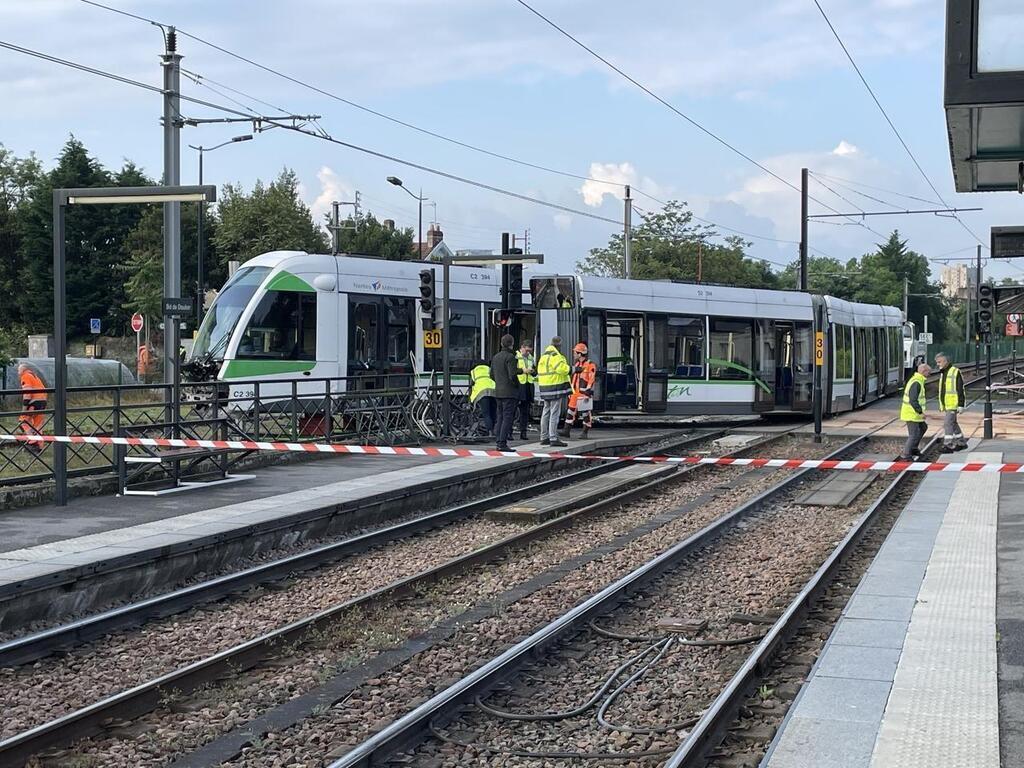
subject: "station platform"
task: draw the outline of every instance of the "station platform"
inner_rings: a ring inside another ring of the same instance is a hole
[[[1024,572],[1024,476],[989,473],[928,473],[894,526],[850,600],[761,763],[761,768],[892,768],[931,766],[947,768],[1021,768],[1024,764]],[[1024,441],[998,439],[979,444],[973,439],[967,461],[1024,461]]]
[[[157,497],[138,496],[73,498],[66,507],[46,505],[0,513],[0,632],[17,628],[28,614],[53,619],[95,609],[106,600],[171,587],[196,573],[212,573],[275,549],[388,524],[400,517],[453,505],[485,492],[524,483],[557,467],[548,460],[522,457],[488,458],[346,455],[256,469],[252,481]],[[629,452],[634,445],[681,435],[682,430],[597,429],[590,440],[571,440],[569,452]],[[538,442],[516,445],[525,450],[541,450]]]

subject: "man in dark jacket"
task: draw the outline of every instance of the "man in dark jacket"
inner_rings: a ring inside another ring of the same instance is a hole
[[[497,402],[497,409],[495,430],[497,449],[501,451],[511,451],[508,442],[512,433],[519,394],[519,366],[517,358],[513,352],[514,338],[506,333],[500,340],[501,349],[491,360],[491,372],[495,385],[495,395]]]

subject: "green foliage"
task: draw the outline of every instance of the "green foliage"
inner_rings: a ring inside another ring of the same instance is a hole
[[[214,239],[221,265],[233,260],[246,261],[261,253],[276,250],[301,250],[309,252],[325,252],[329,246],[325,234],[313,221],[308,207],[299,199],[297,178],[292,170],[284,169],[276,180],[266,186],[258,180],[252,192],[247,195],[239,185],[225,185],[218,205],[219,225]]]
[[[0,370],[12,363],[13,358],[27,356],[27,331],[23,326],[8,324],[0,325]]]
[[[765,263],[747,258],[745,251],[750,244],[739,237],[727,237],[724,244],[709,242],[718,235],[713,226],[693,223],[693,215],[682,202],[671,201],[659,212],[650,214],[632,232],[632,276],[636,279],[698,281],[750,287],[777,287],[778,281]],[[579,273],[621,278],[624,273],[624,243],[622,234],[614,234],[605,247],[592,249],[587,259],[577,262],[576,268]]]
[[[0,298],[0,329],[8,329],[13,323],[22,321],[21,309],[15,298],[19,291],[19,278],[21,270],[21,246],[22,236],[21,225],[33,186],[37,183],[41,173],[40,164],[34,156],[22,159],[18,158],[0,144]]]
[[[339,236],[339,252],[357,255],[366,255],[388,260],[409,260],[414,239],[412,228],[400,229],[386,228],[371,213],[356,220],[350,216],[343,224]],[[330,215],[324,218],[330,224]]]

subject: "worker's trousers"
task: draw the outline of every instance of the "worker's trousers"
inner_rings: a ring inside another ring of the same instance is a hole
[[[967,442],[958,423],[956,409],[952,410],[947,410],[943,412],[943,421],[944,433],[943,442],[945,447],[950,448],[961,448],[966,447]]]
[[[927,424],[923,422],[906,421],[908,436],[905,445],[901,454],[901,458],[906,459],[910,459],[919,453],[919,445],[927,430]]]
[[[541,440],[558,441],[558,424],[561,413],[563,400],[562,396],[552,398],[542,398],[543,403],[543,407],[540,424]]]

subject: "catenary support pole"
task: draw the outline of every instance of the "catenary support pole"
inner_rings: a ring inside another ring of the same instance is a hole
[[[993,426],[992,383],[992,347],[990,339],[985,343],[986,367],[986,388],[984,408],[983,431],[983,435],[985,439],[992,439],[994,435]]]
[[[340,201],[332,201],[332,255],[338,256],[340,249]]]
[[[53,194],[53,259],[54,335],[54,408],[53,430],[56,435],[67,435],[66,311],[65,272],[65,200],[62,193],[56,190]],[[54,443],[54,454],[55,506],[66,506],[68,493],[67,481],[66,444]]]
[[[164,164],[163,183],[166,187],[180,184],[180,63],[181,57],[176,50],[176,31],[172,26],[167,29],[165,53],[162,57],[163,79],[163,160]],[[163,203],[164,274],[163,297],[168,298],[180,298],[181,283],[180,202]],[[173,383],[173,369],[178,356],[178,329],[176,319],[165,315],[164,319],[164,383]]]
[[[198,203],[197,242],[197,297],[196,316],[197,320],[196,329],[200,327],[204,314],[205,284],[205,276],[204,257],[205,253],[204,242],[204,223],[207,204],[205,200]],[[199,185],[203,186],[203,163],[204,151],[200,146],[199,155],[199,164],[198,181]]]
[[[629,280],[632,276],[632,265],[631,242],[632,237],[631,228],[632,201],[630,185],[625,185],[624,212],[624,277]]]
[[[804,291],[808,290],[808,181],[809,172],[807,168],[803,168],[801,172],[801,217],[799,261],[799,290]]]
[[[975,307],[980,311],[980,288],[982,281],[982,266],[981,262],[982,256],[982,246],[978,244],[976,254],[976,270],[975,293]],[[979,327],[975,327],[975,371],[980,370],[981,359]]]
[[[443,280],[443,313],[442,350],[443,374],[442,427],[444,436],[449,437],[451,433],[451,398],[452,394],[450,360],[451,323],[450,294],[450,258],[446,255],[442,258]]]

